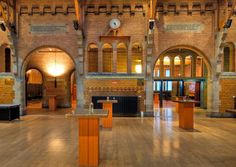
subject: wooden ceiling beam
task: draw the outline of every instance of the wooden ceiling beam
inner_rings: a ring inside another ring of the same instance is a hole
[[[80,4],[81,0],[74,0],[75,10],[76,17],[78,22],[80,22],[81,13],[81,9]]]
[[[156,19],[156,12],[157,0],[150,0],[149,6],[150,4],[149,11],[149,19]]]

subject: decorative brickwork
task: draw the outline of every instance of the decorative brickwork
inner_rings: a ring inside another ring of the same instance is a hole
[[[9,76],[3,77],[5,76],[0,76],[0,104],[12,104],[15,97],[15,90],[14,92],[13,87],[15,83],[15,81],[13,77],[7,77]]]
[[[232,96],[236,96],[236,78],[225,78],[220,80],[220,112],[225,112],[226,109],[233,109],[234,107],[234,98],[233,100]]]

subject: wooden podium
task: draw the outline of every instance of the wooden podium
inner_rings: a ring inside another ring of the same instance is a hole
[[[103,105],[103,109],[105,109],[109,110],[109,114],[107,118],[102,118],[102,124],[103,128],[112,128],[112,124],[113,108],[113,103],[118,103],[118,101],[116,100],[99,100],[96,102],[104,104]]]
[[[56,109],[57,104],[56,103],[56,95],[48,95],[49,101],[48,103],[49,107],[49,111],[55,111]]]
[[[177,103],[176,107],[178,107],[177,109],[179,116],[179,127],[185,129],[189,130],[190,129],[194,129],[194,109],[195,103],[197,103],[196,101],[190,100],[175,100],[177,101],[173,101]]]
[[[79,166],[98,166],[99,164],[99,119],[102,117],[107,117],[109,111],[101,109],[94,109],[94,113],[90,113],[88,109],[80,109],[82,110],[77,110],[75,113],[67,114],[66,115],[67,118],[71,118],[70,117],[79,119],[78,120],[78,134],[79,132],[78,139],[78,152]]]

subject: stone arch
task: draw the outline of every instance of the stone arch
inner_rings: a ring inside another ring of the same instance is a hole
[[[40,49],[47,48],[54,48],[59,49],[66,53],[71,59],[73,62],[74,63],[76,72],[78,71],[76,64],[77,64],[76,61],[72,55],[67,50],[57,46],[51,45],[43,45],[45,46],[40,46],[32,50],[27,54],[22,63],[21,65],[20,63],[20,78],[22,79],[24,76],[26,69],[26,67],[30,59],[30,58],[34,52]]]
[[[222,65],[223,69],[222,67],[222,72],[234,72],[235,70],[235,44],[232,42],[226,42],[225,44],[224,42],[223,49],[224,47],[223,52],[222,61]],[[229,57],[228,64],[229,62],[228,66],[229,66],[227,71],[225,71],[224,65],[225,65],[224,61],[225,55],[225,48],[229,48],[229,55],[228,55]]]
[[[160,56],[171,50],[178,49],[183,49],[190,50],[194,52],[198,55],[202,57],[203,57],[203,61],[206,65],[208,72],[208,76],[211,76],[213,72],[212,70],[212,66],[207,56],[199,49],[193,46],[185,45],[178,45],[170,47],[165,50],[161,52],[160,53],[159,55],[154,58],[155,60],[154,59],[152,66],[153,68],[152,73],[155,67],[155,65]]]
[[[19,73],[19,77],[21,81],[21,87],[22,91],[21,96],[21,102],[20,102],[22,106],[23,110],[24,110],[26,102],[26,99],[23,92],[25,92],[25,75],[27,68],[27,66],[34,52],[41,49],[48,48],[53,48],[58,49],[65,53],[69,58],[72,62],[74,66],[74,69],[69,71],[68,72],[69,77],[73,71],[75,71],[75,75],[77,79],[77,85],[83,82],[81,81],[83,80],[79,79],[79,70],[78,72],[79,65],[76,59],[72,55],[72,54],[65,49],[62,48],[54,45],[44,45],[42,46],[41,46],[31,50],[24,58],[21,64],[20,65]],[[78,94],[81,94],[82,91],[77,90],[77,95],[79,98]],[[84,102],[82,101],[81,100],[81,104],[78,104],[82,106]],[[83,90],[83,85],[81,85],[81,86]],[[43,90],[43,94],[45,93]],[[43,71],[42,74],[44,74]],[[78,99],[77,100],[78,102]]]

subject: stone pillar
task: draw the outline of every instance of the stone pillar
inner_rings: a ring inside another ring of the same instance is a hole
[[[116,73],[117,71],[117,43],[114,43],[112,44],[113,48],[113,60],[112,58],[113,62],[112,65],[113,63],[112,72]]]
[[[102,43],[98,45],[98,71],[99,73],[103,72],[103,44]]]
[[[20,104],[20,114],[21,116],[26,114],[25,112],[26,108],[25,103],[26,105],[25,101],[26,103],[25,94],[24,81],[18,77],[15,77],[15,83],[13,88],[15,92],[15,97],[13,101],[14,104]]]
[[[209,105],[209,109],[213,112],[219,112],[220,100],[219,95],[220,89],[220,85],[219,78],[215,76],[214,75],[213,79],[208,87],[209,91],[208,89],[208,96],[212,98],[213,99],[209,99],[210,104],[207,105]],[[211,90],[210,88],[209,86],[211,86]]]

